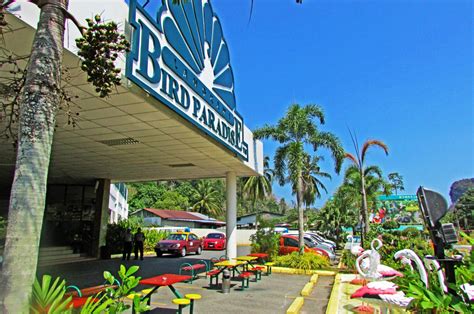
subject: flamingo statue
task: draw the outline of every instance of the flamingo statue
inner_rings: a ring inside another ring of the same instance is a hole
[[[404,261],[404,259],[407,259],[415,263],[415,264],[420,275],[420,278],[427,288],[429,287],[428,275],[422,261],[414,251],[409,249],[405,249],[398,251],[394,254],[394,258],[398,260]]]
[[[350,298],[365,298],[367,295],[371,300],[369,301],[373,302],[373,297],[383,301],[379,304],[381,308],[387,305],[387,304],[400,306],[408,305],[411,299],[405,297],[403,293],[396,290],[397,286],[395,284],[385,280],[390,279],[392,279],[398,276],[403,276],[403,274],[385,265],[380,264],[380,255],[377,250],[383,246],[382,241],[378,239],[374,239],[371,243],[371,249],[363,252],[356,260],[356,266],[357,270],[362,277],[368,280],[374,281],[386,279],[383,281],[375,282],[371,282],[357,290]],[[355,310],[366,307],[363,305],[355,308]]]
[[[351,254],[355,255],[353,256],[358,256],[364,252],[364,249],[358,244],[354,245],[354,238],[352,235],[347,238],[349,238],[351,242],[349,250],[350,250]]]
[[[391,282],[385,281],[381,281],[379,282],[371,283],[357,290],[350,298],[358,298],[371,299],[371,301],[379,304],[382,311],[382,307],[389,307],[387,308],[397,307],[405,310],[413,299],[410,297],[406,297],[402,291],[397,291],[397,286]],[[428,276],[422,261],[415,252],[409,249],[404,249],[395,253],[394,257],[413,269],[412,262],[416,265],[420,275],[420,278],[428,289]]]
[[[362,277],[372,281],[385,279],[386,280],[392,279],[396,277],[402,277],[403,274],[388,266],[380,264],[380,255],[377,250],[383,246],[382,241],[378,239],[374,239],[371,243],[371,250],[366,250],[357,258],[356,262],[356,266],[357,270]]]
[[[446,286],[444,273],[443,272],[439,263],[435,258],[434,256],[428,255],[424,257],[424,263],[426,267],[429,271],[436,271],[437,273],[438,280],[441,288],[444,293],[448,293],[448,287]]]

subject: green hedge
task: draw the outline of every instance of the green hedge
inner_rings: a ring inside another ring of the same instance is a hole
[[[294,252],[288,255],[278,256],[275,260],[276,266],[288,267],[303,270],[312,270],[324,268],[329,266],[329,262],[327,258],[323,256],[313,253],[305,253],[301,255],[297,252]]]

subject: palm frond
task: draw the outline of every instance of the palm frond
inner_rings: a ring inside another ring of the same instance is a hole
[[[386,155],[388,155],[388,146],[383,142],[379,140],[367,140],[363,145],[361,152],[361,157],[362,163],[364,162],[366,154],[368,149],[373,146],[377,146],[383,149]]]
[[[320,147],[323,147],[329,150],[333,159],[335,162],[335,172],[338,173],[340,172],[344,158],[344,149],[343,149],[339,139],[333,134],[329,132],[319,132],[317,136],[310,139],[310,143],[312,144],[315,151]]]
[[[349,153],[345,153],[344,157],[347,159],[351,160],[354,164],[355,166],[359,168],[359,163],[357,159],[353,154]]]

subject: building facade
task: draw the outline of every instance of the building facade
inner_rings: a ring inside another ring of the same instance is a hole
[[[120,220],[127,219],[129,214],[128,195],[128,191],[127,187],[125,183],[115,183],[110,185],[109,206],[109,214],[110,218],[109,223],[116,223]]]
[[[79,22],[101,13],[102,19],[116,21],[131,43],[131,51],[118,59],[116,65],[122,69],[122,82],[108,98],[100,98],[81,69],[75,40],[80,34],[73,22],[67,21],[62,62],[69,75],[64,77],[64,83],[72,97],[71,108],[79,113],[76,127],[69,125],[67,115],[58,114],[49,170],[42,245],[65,245],[78,231],[88,255],[98,256],[100,247],[104,245],[108,222],[116,220],[115,213],[110,207],[112,183],[120,182],[197,179],[204,178],[226,178],[226,208],[227,256],[236,256],[236,177],[241,176],[254,176],[263,174],[263,146],[244,123],[244,117],[238,112],[234,89],[234,73],[230,61],[229,44],[225,39],[223,25],[208,0],[192,0],[176,4],[171,0],[159,1],[145,8],[136,1],[113,0],[95,1],[70,0],[68,10]],[[16,55],[25,56],[29,54],[40,12],[36,5],[27,1],[17,1],[6,16],[10,31],[3,33],[2,47]],[[10,142],[0,142],[0,189],[5,192],[0,195],[0,214],[7,217],[9,192],[15,168],[15,151]],[[6,127],[6,120],[0,120],[0,127]]]

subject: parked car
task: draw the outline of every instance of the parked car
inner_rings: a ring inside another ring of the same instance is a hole
[[[155,252],[158,257],[162,256],[162,254],[167,253],[175,254],[183,257],[189,253],[194,252],[198,255],[201,254],[203,246],[202,241],[194,233],[186,232],[175,232],[170,234],[164,239],[158,242],[155,247]]]
[[[203,248],[206,250],[224,250],[226,247],[226,238],[225,234],[221,233],[210,233],[204,238],[203,243]]]
[[[279,254],[282,255],[290,254],[290,253],[299,251],[298,238],[298,237],[293,235],[285,234],[280,237],[279,250]],[[315,253],[326,257],[329,258],[329,257],[326,251],[320,249],[315,247],[310,248],[305,240],[305,245],[304,252],[313,252]]]
[[[317,232],[313,232],[309,231],[305,233],[308,234],[309,234],[321,241],[330,245],[335,249],[336,247],[337,246],[335,242],[324,237],[319,233]]]
[[[333,241],[327,240],[319,235],[313,232],[308,232],[310,231],[306,232],[305,231],[305,235],[312,237],[315,241],[317,241],[319,245],[320,245],[325,249],[330,250],[334,252],[334,251],[336,247],[335,243]],[[292,230],[287,232],[289,233],[287,234],[298,236],[298,233],[300,233],[296,230]]]
[[[335,252],[332,247],[326,244],[327,243],[322,243],[318,242],[315,238],[311,237],[309,234],[305,234],[304,237],[306,245],[311,248],[317,248],[322,250],[326,252],[330,261],[333,262],[336,260],[336,256]]]

